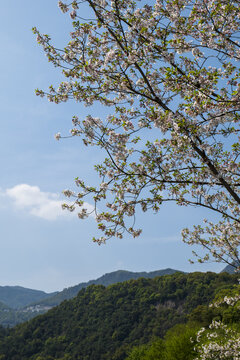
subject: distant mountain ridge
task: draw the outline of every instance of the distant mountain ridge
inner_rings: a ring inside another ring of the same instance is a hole
[[[33,302],[39,301],[48,297],[54,296],[57,292],[51,293],[46,293],[43,291],[30,289],[19,286],[0,286],[0,302],[4,303],[4,304],[13,309],[19,309],[24,307]]]
[[[40,314],[46,313],[49,309],[58,305],[65,300],[68,300],[76,297],[80,290],[86,288],[91,285],[101,285],[106,286],[131,280],[135,280],[142,278],[151,279],[160,276],[167,275],[171,275],[175,273],[183,273],[185,272],[169,268],[168,268],[166,269],[158,270],[150,272],[133,272],[125,270],[119,270],[109,273],[107,273],[97,279],[86,282],[79,283],[79,284],[65,289],[61,291],[52,293],[48,293],[38,290],[29,289],[19,286],[0,286],[0,325],[12,327],[19,323],[24,322],[33,318]],[[227,266],[221,272],[233,273],[233,267]]]
[[[51,307],[59,305],[62,301],[70,299],[76,296],[81,289],[93,285],[102,285],[106,286],[120,282],[131,280],[135,280],[142,277],[145,278],[154,278],[158,276],[169,275],[179,272],[183,273],[185,272],[169,268],[148,272],[144,271],[142,272],[133,272],[125,270],[119,270],[107,273],[96,279],[80,283],[74,286],[66,288],[61,291],[51,293],[47,293],[43,291],[30,289],[19,286],[0,286],[0,302],[13,309],[22,309],[31,306],[35,306],[39,305],[43,307],[46,306],[51,306]],[[228,265],[220,272],[226,272],[232,274],[234,273],[234,266]]]
[[[119,283],[130,280],[135,280],[139,278],[154,278],[158,276],[170,275],[180,271],[168,268],[169,269],[160,270],[149,272],[132,272],[124,270],[120,270],[108,273],[95,280],[91,280],[87,282],[84,282],[72,287],[67,288],[62,291],[48,294],[43,291],[28,289],[18,286],[8,286],[0,287],[0,325],[7,327],[12,327],[19,323],[24,322],[33,318],[40,314],[46,313],[51,308],[58,305],[65,300],[73,299],[78,294],[80,290],[91,285],[102,285],[107,286],[112,284]]]
[[[35,302],[35,305],[50,306],[55,306],[59,305],[62,301],[71,299],[76,296],[80,290],[87,287],[91,285],[102,285],[106,286],[125,281],[131,280],[135,280],[141,278],[154,278],[158,276],[171,275],[177,272],[184,273],[184,272],[174,269],[168,268],[166,269],[158,270],[150,272],[133,272],[125,270],[119,270],[109,273],[107,273],[100,277],[95,280],[91,280],[87,282],[84,282],[72,287],[67,288],[62,291],[51,297],[46,298],[39,302]]]
[[[75,359],[88,360],[125,360],[130,349],[137,345],[146,344],[156,338],[163,338],[168,330],[177,324],[185,324],[189,317],[197,324],[198,329],[203,326],[208,326],[218,313],[211,313],[208,305],[220,291],[232,291],[238,283],[238,274],[232,275],[225,273],[218,274],[209,272],[205,273],[201,272],[184,274],[177,272],[171,275],[161,276],[150,279],[143,278],[117,283],[106,287],[102,285],[92,285],[79,291],[78,295],[72,299],[64,302],[48,311],[48,312],[12,329],[0,329],[0,358],[7,360],[41,360],[60,359],[71,360]],[[175,347],[176,339],[175,334],[171,345]],[[166,359],[176,359],[176,357],[167,357]],[[194,358],[187,356],[185,360]],[[239,318],[237,314],[236,326]],[[159,358],[153,355],[152,359]],[[177,359],[183,359],[182,355]]]
[[[237,263],[236,261],[235,263],[232,264],[234,265],[228,265],[220,272],[224,273],[222,272],[228,272],[226,273],[232,274],[236,273],[236,267],[234,267],[238,264]]]

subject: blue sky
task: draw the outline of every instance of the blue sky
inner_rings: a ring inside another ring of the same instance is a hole
[[[64,47],[72,24],[69,16],[61,13],[57,6],[57,0],[25,1],[14,0],[1,3],[1,43],[0,72],[1,83],[0,92],[1,103],[0,112],[0,166],[1,170],[0,185],[0,285],[15,285],[44,290],[48,292],[62,289],[81,282],[96,278],[105,273],[120,269],[135,271],[150,271],[170,267],[185,271],[220,271],[224,266],[220,264],[191,265],[187,262],[191,255],[192,248],[182,243],[180,233],[182,228],[199,222],[206,214],[203,210],[179,208],[171,204],[163,207],[158,215],[148,214],[140,215],[139,220],[144,230],[141,238],[136,239],[126,238],[122,240],[112,239],[105,245],[99,246],[90,240],[96,233],[96,224],[93,218],[84,221],[78,220],[76,215],[68,214],[61,210],[60,205],[64,198],[61,193],[65,188],[74,188],[74,178],[78,176],[90,182],[96,181],[93,165],[102,159],[102,155],[93,149],[87,150],[78,139],[68,139],[57,142],[53,136],[58,132],[68,134],[71,124],[71,119],[74,114],[83,116],[89,113],[96,114],[100,111],[95,107],[86,109],[80,104],[68,103],[57,105],[35,96],[35,88],[46,89],[51,84],[58,84],[62,74],[49,63],[31,31],[32,26],[36,26],[40,31],[51,35],[55,44]]]

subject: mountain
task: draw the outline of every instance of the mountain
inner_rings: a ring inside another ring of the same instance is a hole
[[[231,265],[227,265],[221,272],[226,272],[230,274],[233,274],[237,272],[234,270],[236,270],[235,266]],[[237,264],[236,261],[235,264]]]
[[[172,275],[159,276],[153,279],[145,279],[131,280],[106,287],[102,285],[93,285],[82,289],[74,299],[63,302],[46,313],[12,329],[5,330],[1,329],[0,344],[0,359],[9,360],[51,360],[55,359],[64,360],[124,360],[129,350],[134,346],[147,343],[157,337],[163,337],[168,329],[177,324],[185,323],[190,313],[198,306],[208,305],[220,289],[232,289],[238,282],[238,276],[225,273],[218,274],[214,273],[195,273],[185,274],[177,272]]]
[[[24,308],[33,302],[39,301],[48,297],[50,297],[56,294],[56,292],[52,293],[46,293],[42,291],[30,289],[18,286],[0,286],[0,325],[7,327],[12,327],[19,323],[29,320],[39,314],[46,312],[49,309],[45,307],[39,309],[38,307],[34,308],[30,307]]]
[[[48,306],[54,306],[59,305],[62,301],[70,299],[76,296],[80,290],[87,287],[91,285],[102,285],[106,286],[120,282],[122,282],[134,279],[143,278],[154,278],[158,276],[170,275],[175,273],[179,271],[169,268],[166,269],[149,272],[132,272],[124,270],[120,270],[105,274],[99,278],[95,280],[91,280],[87,282],[84,282],[72,287],[67,288],[53,296],[44,299],[39,302],[35,302],[34,306],[35,305]]]
[[[40,314],[43,314],[53,307],[58,305],[63,301],[75,297],[81,289],[91,285],[102,285],[106,286],[112,284],[132,279],[137,279],[141,277],[149,278],[153,278],[157,276],[160,276],[177,272],[177,270],[169,269],[164,269],[151,272],[132,272],[121,270],[106,274],[95,280],[91,280],[87,282],[84,282],[72,287],[67,288],[62,291],[48,294],[42,291],[34,290],[16,286],[10,286],[0,287],[0,325],[7,327],[12,327],[20,323],[30,320]],[[1,308],[1,301],[4,306],[9,306],[6,308]]]
[[[4,303],[4,304],[13,309],[18,309],[26,306],[31,303],[50,297],[56,294],[56,291],[55,293],[51,293],[49,294],[42,291],[30,289],[18,286],[0,286],[0,302]]]
[[[8,311],[12,308],[10,308],[5,304],[2,302],[0,302],[0,312],[3,311]]]

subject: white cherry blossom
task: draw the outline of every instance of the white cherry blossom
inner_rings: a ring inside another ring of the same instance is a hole
[[[93,240],[99,243],[104,242],[111,237],[123,237],[125,232],[138,237],[142,231],[134,227],[137,210],[158,212],[163,203],[171,201],[180,206],[201,207],[218,215],[216,223],[207,222],[182,231],[185,243],[201,245],[207,252],[197,259],[201,262],[211,260],[239,264],[240,226],[240,150],[239,139],[240,81],[239,2],[213,1],[198,0],[194,2],[187,0],[157,0],[150,5],[130,0],[116,1],[86,0],[91,12],[91,20],[76,21],[81,15],[81,1],[75,1],[65,4],[60,0],[58,4],[63,13],[70,12],[70,17],[74,20],[69,43],[62,49],[56,48],[47,34],[41,34],[35,27],[33,30],[48,59],[55,66],[61,68],[66,79],[58,85],[49,87],[49,91],[35,90],[38,97],[46,96],[50,102],[59,103],[73,100],[87,106],[91,114],[91,105],[99,103],[108,109],[109,116],[99,118],[90,114],[84,118],[79,114],[73,117],[70,136],[80,136],[85,146],[94,146],[106,152],[106,159],[95,167],[99,177],[99,186],[88,185],[82,180],[76,179],[76,185],[80,190],[81,198],[91,198],[95,203],[96,221],[104,236]],[[74,192],[69,193],[73,199],[73,207],[80,207],[79,218],[87,218],[88,213],[81,209],[82,201]],[[58,132],[55,139],[63,138]]]

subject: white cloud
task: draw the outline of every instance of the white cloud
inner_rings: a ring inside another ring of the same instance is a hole
[[[26,184],[20,184],[8,189],[7,188],[3,194],[13,201],[14,207],[19,210],[23,210],[34,216],[42,218],[48,220],[55,220],[61,217],[65,217],[70,215],[68,210],[63,211],[61,206],[63,202],[67,203],[67,200],[61,200],[58,194],[47,192],[42,192],[38,186],[33,186]],[[89,210],[93,210],[93,206],[85,202],[84,207]]]

